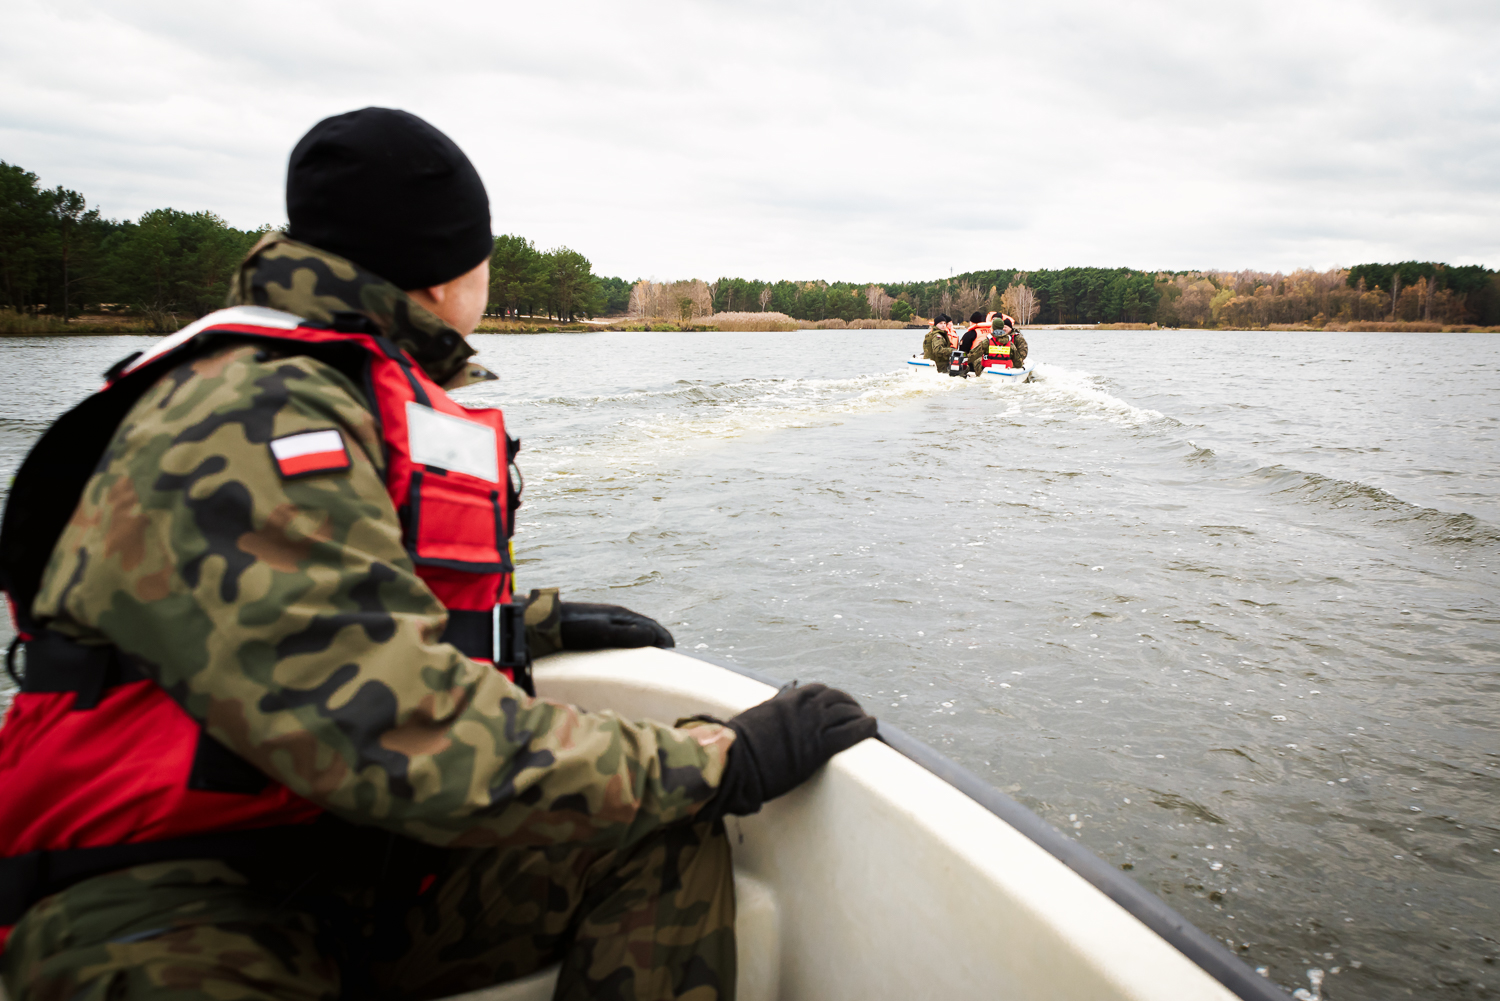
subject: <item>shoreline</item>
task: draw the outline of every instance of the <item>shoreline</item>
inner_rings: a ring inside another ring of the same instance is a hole
[[[1274,324],[1264,327],[1159,327],[1155,324],[1127,323],[1075,324],[1033,324],[1017,329],[1061,331],[1199,331],[1207,333],[1251,332],[1300,333],[1500,333],[1500,327],[1415,321],[1353,321],[1345,324],[1335,321],[1319,327],[1305,324]],[[627,332],[721,333],[740,334],[774,332],[721,329],[711,322],[678,323],[625,318],[582,320],[572,322],[541,320],[501,320],[485,317],[474,332],[479,334],[520,335],[551,333],[586,333],[596,331]],[[0,329],[0,340],[22,338],[62,338],[92,336],[166,336],[175,331],[156,331],[127,317],[84,315],[64,326],[26,318],[43,329]],[[796,321],[807,325],[796,330],[818,330],[817,321]],[[926,327],[908,326],[906,330],[925,333]],[[184,318],[176,329],[189,325],[194,318]]]

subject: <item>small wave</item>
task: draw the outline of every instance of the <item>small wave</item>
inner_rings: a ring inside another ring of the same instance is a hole
[[[0,419],[0,434],[7,433],[17,433],[34,437],[38,437],[56,420],[55,416],[34,417],[3,415]]]
[[[1420,509],[1425,514],[1434,516],[1438,523],[1432,527],[1431,540],[1440,545],[1467,545],[1476,544],[1500,545],[1500,528],[1466,513],[1449,514],[1432,509]]]
[[[1272,494],[1292,497],[1298,501],[1332,509],[1353,509],[1389,516],[1384,520],[1415,525],[1421,528],[1429,541],[1438,545],[1461,544],[1500,544],[1500,528],[1465,513],[1446,512],[1410,503],[1377,486],[1274,465],[1253,470],[1248,476],[1266,485]]]
[[[1180,812],[1197,820],[1212,824],[1224,825],[1226,821],[1207,807],[1197,802],[1174,793],[1152,789],[1150,793],[1152,802],[1161,808]]]
[[[1344,507],[1357,502],[1363,506],[1391,510],[1421,510],[1380,488],[1360,482],[1329,477],[1280,465],[1257,468],[1249,475],[1270,484],[1272,493],[1290,494],[1331,507]]]

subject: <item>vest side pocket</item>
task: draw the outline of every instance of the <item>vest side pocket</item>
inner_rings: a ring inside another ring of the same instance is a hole
[[[408,550],[416,564],[441,567],[475,573],[510,573],[513,569],[505,541],[504,508],[500,488],[464,474],[418,469],[412,472],[409,505]]]

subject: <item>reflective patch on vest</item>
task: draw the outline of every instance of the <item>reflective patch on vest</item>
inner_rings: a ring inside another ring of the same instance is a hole
[[[283,479],[291,479],[316,474],[346,470],[351,467],[352,461],[341,433],[336,429],[323,430],[298,433],[271,440],[269,446],[278,470]]]
[[[413,462],[468,474],[493,483],[499,483],[498,440],[494,429],[486,425],[442,413],[409,400],[406,404],[410,458]]]

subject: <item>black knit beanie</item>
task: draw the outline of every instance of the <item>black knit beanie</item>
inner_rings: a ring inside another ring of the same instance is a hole
[[[371,107],[324,119],[311,129],[294,148],[289,161],[286,192],[289,237],[343,257],[407,291],[445,283],[473,269],[491,253],[492,243],[488,197],[476,169],[453,141],[429,123],[405,111]]]

